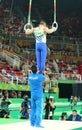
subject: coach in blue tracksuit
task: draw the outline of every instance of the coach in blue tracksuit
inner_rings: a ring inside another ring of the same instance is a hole
[[[39,127],[43,127],[41,125],[42,116],[43,108],[43,88],[42,84],[44,81],[49,82],[49,78],[45,76],[42,74],[38,74],[37,72],[37,68],[34,64],[31,69],[32,71],[32,73],[28,75],[28,79],[30,87],[31,93],[31,115],[30,116],[31,126]]]
[[[35,46],[36,50],[36,57],[38,70],[41,74],[42,73],[45,71],[45,67],[47,52],[46,37],[47,34],[50,34],[56,31],[58,29],[55,27],[53,27],[50,29],[47,27],[45,22],[43,21],[41,21],[38,27],[30,29],[27,29],[26,32],[27,35],[34,33],[35,38],[36,42],[36,46],[35,44],[36,48]]]

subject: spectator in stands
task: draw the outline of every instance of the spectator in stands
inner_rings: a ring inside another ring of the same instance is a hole
[[[4,67],[2,70],[2,73],[4,76],[7,75],[6,70]]]
[[[18,98],[21,98],[22,96],[22,92],[20,91],[18,91]]]
[[[74,96],[74,106],[76,106],[78,101],[78,97],[76,96]]]
[[[17,92],[13,90],[11,93],[11,97],[13,98],[17,98]]]
[[[70,116],[66,119],[69,121],[81,121],[81,117],[78,113],[77,115],[77,110],[73,110],[71,115],[68,115]]]
[[[29,100],[27,95],[25,95],[24,98],[24,100],[21,104],[20,110],[21,114],[21,119],[29,119],[30,114],[31,104],[30,100]]]

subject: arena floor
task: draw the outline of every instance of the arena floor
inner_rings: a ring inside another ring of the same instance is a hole
[[[62,112],[66,112],[68,116],[69,114],[70,116],[70,114],[72,111],[70,105],[69,107],[69,102],[65,102],[61,101],[63,102],[56,102],[56,105],[57,107],[54,113],[54,120],[44,120],[43,118],[42,125],[46,128],[42,128],[42,129],[47,130],[82,130],[82,122],[66,121],[60,121],[59,118]],[[35,129],[35,130],[39,128],[31,127],[30,124],[29,120],[23,120],[21,119],[20,121],[20,110],[19,112],[20,103],[21,101],[16,100],[16,103],[13,99],[12,103],[13,102],[11,106],[10,107],[11,111],[10,112],[12,118],[10,119],[8,119],[0,118],[0,130],[31,130]],[[77,106],[74,107],[74,110],[75,108],[82,117],[82,106],[81,102],[78,102]]]
[[[25,122],[21,122],[19,123],[20,122],[16,123],[6,124],[1,124],[0,126],[0,130],[35,130],[39,129],[50,130],[82,130],[82,122],[67,121],[63,121],[49,120],[44,120],[43,119],[42,124],[44,127],[45,128],[38,128],[32,127],[30,126],[30,122],[29,121]]]

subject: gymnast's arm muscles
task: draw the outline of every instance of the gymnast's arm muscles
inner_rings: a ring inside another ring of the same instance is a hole
[[[34,33],[34,28],[30,29],[27,29],[25,32],[25,34],[29,35],[33,33]]]
[[[44,28],[45,33],[50,34],[54,32],[54,29],[52,28],[50,29],[46,27],[47,28]]]

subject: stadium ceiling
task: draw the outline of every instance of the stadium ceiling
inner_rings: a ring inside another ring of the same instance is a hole
[[[58,10],[62,11],[66,10],[71,11],[72,10],[76,10],[76,11],[81,9],[82,7],[82,0],[56,0],[57,2],[57,4]],[[44,8],[45,7],[46,8],[53,7],[53,1],[55,0],[32,0],[33,4],[33,6],[37,7],[38,8]],[[19,4],[27,5],[29,1],[30,0],[13,0],[13,2],[14,3],[18,4],[21,5]],[[12,0],[0,0],[1,2],[6,3],[4,2],[8,3],[11,3],[12,1]]]

